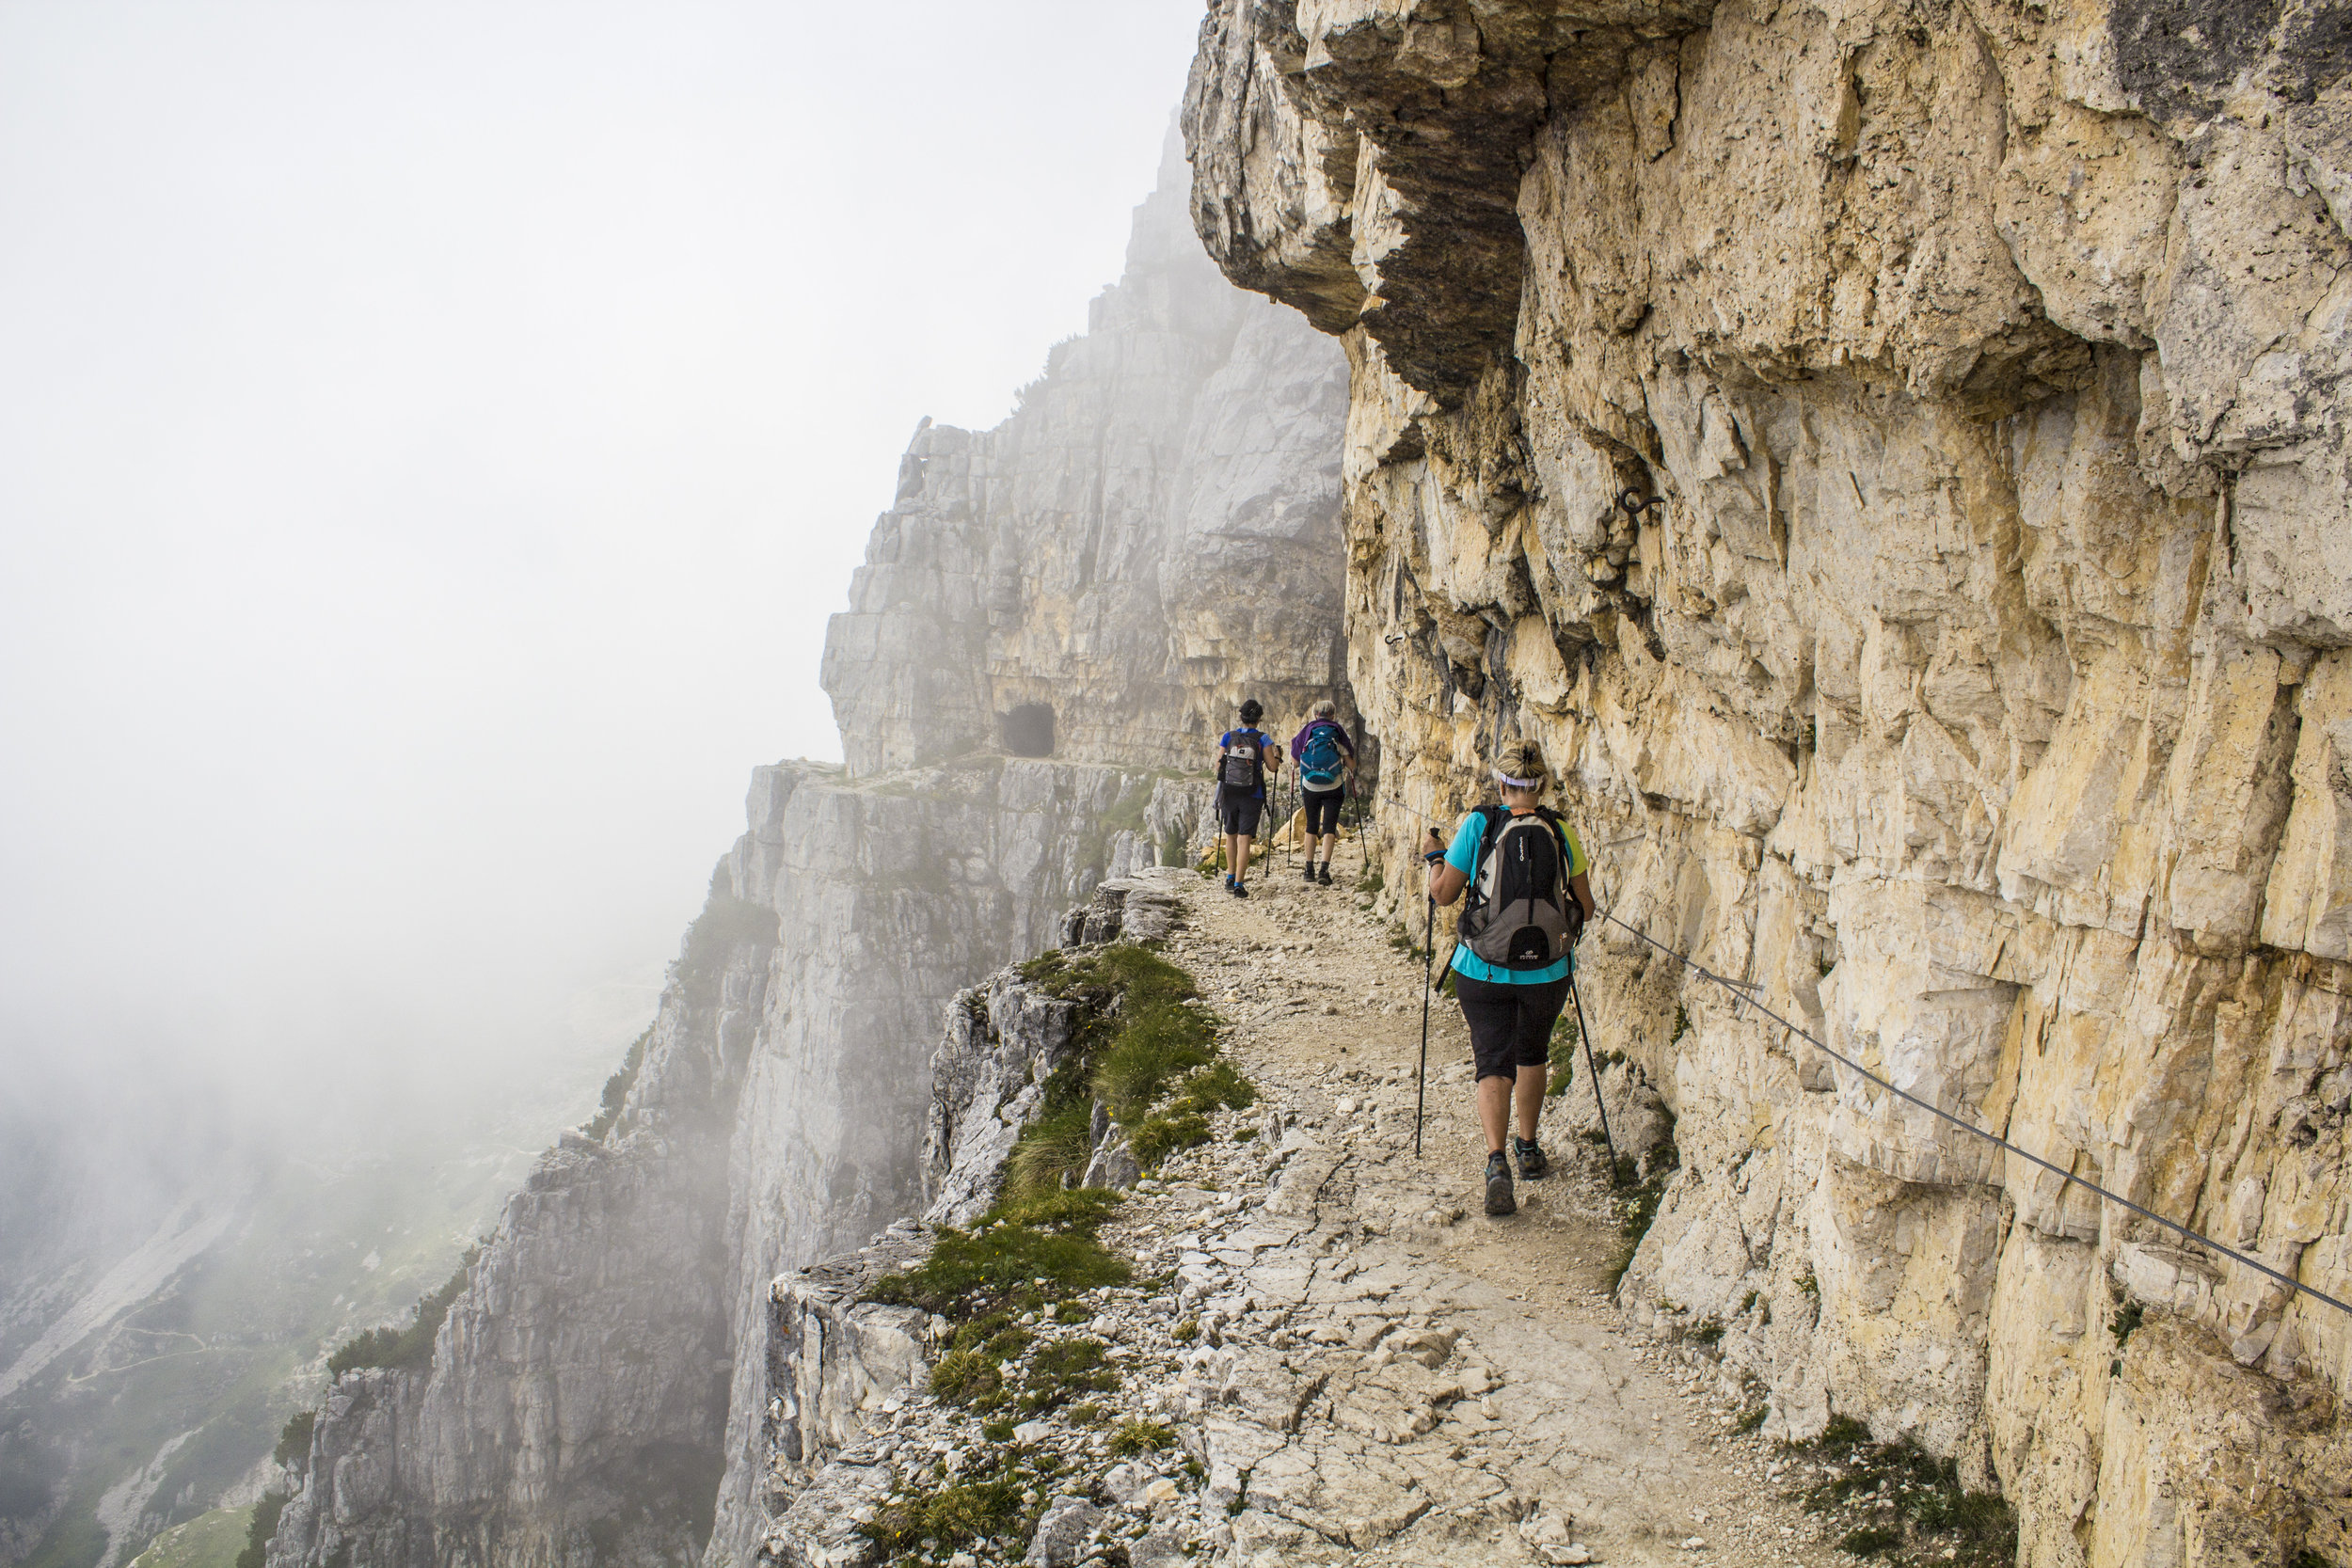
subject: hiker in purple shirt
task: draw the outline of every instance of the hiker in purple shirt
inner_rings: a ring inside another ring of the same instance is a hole
[[[1331,886],[1330,861],[1336,847],[1340,811],[1357,767],[1355,748],[1344,729],[1336,721],[1336,704],[1327,698],[1315,704],[1310,721],[1290,740],[1290,753],[1297,766],[1307,847],[1305,879]],[[1319,873],[1314,851],[1319,837],[1324,849]]]

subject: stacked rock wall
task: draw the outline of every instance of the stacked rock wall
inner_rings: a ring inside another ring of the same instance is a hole
[[[1908,1091],[2336,1295],[2352,1296],[2345,1148],[2352,976],[2352,554],[2345,384],[2352,43],[2341,8],[2315,5],[1592,3],[1521,0],[1216,0],[1184,111],[1200,232],[1227,272],[1341,336],[1353,366],[1346,463],[1350,675],[1384,756],[1391,897],[1422,824],[1471,804],[1498,737],[1539,739],[1598,856],[1602,902]],[[2352,1388],[2352,1323],[1884,1094],[1617,930],[1587,952],[1594,1029],[1670,1109],[1683,1164],[1624,1290],[1646,1314],[1723,1328],[1724,1353],[1772,1386],[1773,1430],[1804,1437],[1840,1411],[1950,1456],[2017,1504],[2031,1563],[2352,1556],[2336,1403]]]
[[[994,432],[921,431],[824,658],[850,768],[790,762],[755,771],[745,834],[722,864],[619,1117],[596,1138],[566,1137],[508,1207],[441,1328],[430,1367],[346,1374],[332,1389],[270,1557],[276,1568],[357,1563],[442,1568],[749,1561],[766,1523],[760,1490],[771,1426],[771,1282],[804,1262],[854,1249],[925,1205],[923,1157],[941,1009],[962,985],[1060,940],[1064,911],[1108,879],[1152,864],[1169,831],[1187,839],[1206,802],[1199,774],[1224,711],[1247,685],[1275,706],[1328,692],[1339,674],[1338,447],[1344,403],[1343,355],[1294,317],[1225,284],[1189,233],[1181,161],[1170,184],[1139,209],[1126,276]],[[1052,710],[1049,743],[1010,722],[1017,708]],[[1210,595],[1191,575],[1204,571],[1234,591]]]

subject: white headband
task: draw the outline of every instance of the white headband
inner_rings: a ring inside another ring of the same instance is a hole
[[[1520,789],[1540,789],[1545,781],[1541,776],[1524,780],[1512,777],[1497,769],[1495,776],[1501,784]]]

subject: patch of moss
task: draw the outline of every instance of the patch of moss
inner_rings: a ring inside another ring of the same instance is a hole
[[[1017,1202],[1000,1202],[973,1232],[943,1229],[929,1258],[916,1269],[882,1277],[868,1293],[868,1299],[920,1307],[961,1323],[1010,1305],[1037,1307],[1091,1289],[1128,1282],[1129,1265],[1096,1240],[1100,1226],[1119,1201],[1118,1194],[1097,1189],[1077,1189]]]
[[[1678,1164],[1678,1151],[1670,1144],[1653,1152],[1648,1161],[1649,1175],[1634,1182],[1635,1164],[1631,1156],[1620,1156],[1613,1175],[1619,1186],[1632,1184],[1632,1191],[1626,1196],[1619,1216],[1620,1248],[1608,1275],[1608,1289],[1613,1291],[1628,1272],[1640,1244],[1656,1217],[1663,1194]]]
[[[1574,1016],[1570,1014],[1562,1017],[1555,1024],[1548,1046],[1548,1062],[1551,1071],[1546,1095],[1555,1098],[1565,1094],[1573,1081],[1577,1053],[1581,1042],[1581,1031]]]
[[[1740,1433],[1750,1433],[1758,1430],[1769,1417],[1770,1405],[1759,1403],[1742,1412],[1732,1423],[1732,1432]]]

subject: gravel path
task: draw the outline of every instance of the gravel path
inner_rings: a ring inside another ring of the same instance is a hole
[[[1731,1429],[1748,1397],[1693,1348],[1664,1346],[1625,1324],[1605,1293],[1621,1245],[1597,1149],[1546,1135],[1556,1174],[1519,1187],[1520,1213],[1499,1221],[1484,1215],[1468,1041],[1457,1010],[1442,997],[1432,1009],[1424,1155],[1411,1152],[1421,969],[1360,907],[1345,864],[1330,889],[1282,877],[1279,859],[1244,902],[1205,879],[1181,893],[1188,919],[1168,951],[1235,1026],[1226,1047],[1263,1089],[1257,1138],[1219,1142],[1168,1163],[1168,1182],[1138,1194],[1104,1239],[1135,1251],[1141,1270],[1176,1269],[1178,1305],[1197,1334],[1162,1402],[1208,1458],[1201,1513],[1210,1540],[1241,1561],[1828,1563],[1843,1556],[1818,1544],[1814,1523],[1784,1500],[1778,1449]]]
[[[1116,1210],[1100,1239],[1133,1260],[1134,1279],[1009,1323],[999,1377],[1033,1390],[1048,1357],[1087,1376],[1026,1421],[927,1389],[872,1390],[867,1429],[796,1495],[766,1558],[792,1568],[866,1568],[882,1558],[861,1527],[878,1513],[1009,1484],[1038,1523],[1015,1539],[1000,1512],[963,1545],[933,1540],[897,1560],[971,1568],[1020,1560],[1047,1568],[1186,1568],[1190,1565],[1659,1563],[1778,1568],[1850,1563],[1782,1494],[1823,1471],[1734,1428],[1756,1395],[1725,1380],[1698,1346],[1662,1343],[1625,1323],[1607,1293],[1622,1243],[1599,1151],[1571,1136],[1545,1137],[1556,1174],[1521,1187],[1518,1215],[1486,1217],[1466,1032],[1451,1002],[1433,1007],[1423,1157],[1411,1152],[1421,971],[1351,890],[1265,877],[1246,902],[1204,879],[1161,872],[1184,913],[1167,947],[1231,1025],[1224,1047],[1260,1088],[1256,1106],[1215,1115],[1211,1141],[1172,1156]],[[917,1243],[911,1226],[852,1260],[854,1273],[899,1266],[882,1255]]]

